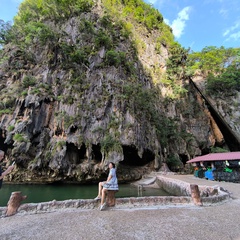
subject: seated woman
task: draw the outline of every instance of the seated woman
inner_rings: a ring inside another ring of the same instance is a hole
[[[110,162],[109,165],[109,170],[110,168],[109,174],[107,180],[108,181],[99,182],[98,195],[95,199],[96,200],[101,199],[101,202],[100,209],[101,211],[104,207],[106,203],[105,202],[106,192],[109,190],[118,190],[118,182],[116,174],[115,164],[112,162]]]

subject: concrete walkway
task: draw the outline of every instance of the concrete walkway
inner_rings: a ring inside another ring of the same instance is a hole
[[[91,210],[75,209],[69,209],[59,210],[55,212],[38,214],[27,214],[19,213],[11,217],[0,218],[0,239],[3,240],[39,240],[60,240],[82,240],[94,239],[99,240],[106,239],[133,240],[137,239],[148,240],[158,239],[163,240],[225,240],[240,240],[240,230],[239,226],[240,220],[240,184],[221,182],[208,181],[203,179],[198,179],[191,175],[167,175],[166,177],[174,178],[191,183],[202,185],[211,186],[217,185],[231,192],[233,198],[228,201],[211,206],[205,206],[201,207],[193,206],[161,206],[149,208],[119,209],[115,208],[105,211],[100,211],[96,209]]]
[[[223,188],[230,192],[232,197],[235,198],[239,198],[240,200],[240,183],[222,182],[208,180],[195,177],[192,175],[176,175],[172,174],[170,175],[166,175],[166,177],[167,177],[183,181],[193,184],[208,186],[218,186]]]

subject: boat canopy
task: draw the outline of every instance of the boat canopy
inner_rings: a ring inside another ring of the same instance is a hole
[[[227,161],[236,160],[240,160],[240,152],[225,152],[221,153],[212,153],[205,155],[196,157],[186,162],[189,163],[201,162],[210,161],[222,161],[229,160]]]

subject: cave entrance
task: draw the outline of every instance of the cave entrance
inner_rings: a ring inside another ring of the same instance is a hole
[[[187,155],[181,154],[179,154],[179,156],[181,160],[181,162],[185,165],[188,160],[189,160]]]
[[[72,143],[67,143],[67,150],[66,157],[69,162],[73,164],[80,164],[85,161],[88,160],[87,151],[86,145],[83,143],[80,148],[80,149]],[[92,151],[88,154],[91,154],[90,159],[97,163],[101,162],[102,160],[101,148],[100,144],[96,145],[93,144],[92,147]]]
[[[0,131],[0,150],[4,151],[6,154],[9,147],[8,145],[4,143],[6,138],[5,137],[3,132],[1,128]]]
[[[101,148],[100,144],[95,145],[94,143],[92,146],[92,159],[96,162],[98,163],[102,161],[102,157]]]
[[[154,161],[155,156],[150,150],[146,149],[145,148],[142,157],[141,159],[138,154],[138,150],[133,146],[122,146],[123,148],[124,160],[121,162],[120,163],[124,165],[133,166],[143,166],[153,161]]]
[[[86,148],[85,144],[82,144],[80,149],[77,147],[72,143],[67,143],[66,146],[67,146],[66,157],[69,162],[75,164],[79,164],[83,162],[87,157],[86,156]]]

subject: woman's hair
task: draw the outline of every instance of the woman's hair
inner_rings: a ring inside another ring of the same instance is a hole
[[[113,168],[115,168],[115,163],[111,162],[110,163],[112,164]]]

